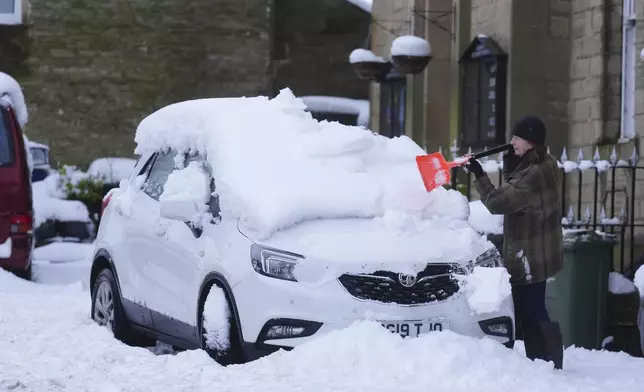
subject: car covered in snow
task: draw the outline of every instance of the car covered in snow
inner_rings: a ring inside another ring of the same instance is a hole
[[[50,151],[49,146],[32,141],[28,141],[28,148],[33,161],[32,174],[32,182],[42,181],[51,174],[52,170],[50,162]]]
[[[103,217],[97,235],[90,278],[93,320],[109,327],[118,339],[131,344],[148,344],[152,338],[186,349],[202,348],[221,363],[245,362],[282,349],[290,349],[331,331],[347,327],[358,320],[370,319],[407,338],[446,329],[469,336],[486,337],[511,346],[514,341],[514,317],[507,272],[494,245],[477,233],[468,222],[469,203],[461,193],[441,188],[426,192],[414,159],[425,152],[408,137],[388,138],[359,127],[314,119],[304,103],[285,88],[275,97],[217,98],[186,101],[164,107],[145,118],[136,129],[136,152],[140,157],[131,174],[105,197]]]

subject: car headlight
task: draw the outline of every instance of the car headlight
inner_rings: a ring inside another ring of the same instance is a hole
[[[255,271],[263,275],[278,279],[293,281],[297,281],[294,273],[298,260],[304,259],[302,256],[292,253],[275,249],[268,248],[253,244],[251,247],[251,259],[252,265]]]
[[[504,264],[502,256],[496,247],[492,247],[484,252],[476,258],[472,266],[472,268],[477,266],[494,268],[492,267],[500,267],[504,266]]]

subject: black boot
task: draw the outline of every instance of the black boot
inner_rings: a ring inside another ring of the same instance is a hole
[[[562,337],[559,324],[558,322],[544,322],[539,325],[543,339],[543,352],[544,356],[541,358],[548,362],[553,361],[555,369],[562,369],[563,365],[563,348]]]

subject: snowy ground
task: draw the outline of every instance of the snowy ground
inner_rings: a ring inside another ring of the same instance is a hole
[[[26,282],[0,270],[0,391],[84,391],[101,392],[124,391],[244,391],[403,391],[498,391],[509,388],[513,391],[642,391],[644,387],[644,359],[637,359],[621,353],[595,352],[573,348],[566,350],[564,371],[554,371],[550,363],[532,362],[525,358],[520,344],[512,351],[490,340],[471,339],[448,332],[437,332],[412,340],[404,340],[372,323],[364,322],[328,335],[290,352],[281,352],[249,364],[222,368],[200,350],[156,356],[150,349],[128,347],[116,341],[106,329],[96,326],[89,318],[89,295],[84,284],[71,282],[85,279],[89,265],[83,258],[90,248],[82,244],[55,244],[38,252],[34,278],[40,283]],[[65,255],[70,255],[70,263],[61,263]]]

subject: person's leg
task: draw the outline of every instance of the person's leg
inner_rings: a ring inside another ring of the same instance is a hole
[[[539,332],[538,326],[534,316],[534,311],[535,307],[534,300],[534,288],[532,284],[513,286],[512,290],[515,307],[515,316],[518,326],[521,330],[521,337],[524,343],[526,357],[532,360],[543,357],[541,349],[543,345],[541,334]]]
[[[522,311],[524,315],[524,336],[528,335],[524,340],[526,347],[526,354],[530,359],[538,358],[548,361],[553,361],[556,369],[562,369],[563,353],[562,339],[560,331],[559,324],[550,320],[545,304],[545,299],[546,281],[523,286],[521,295],[523,308]]]

